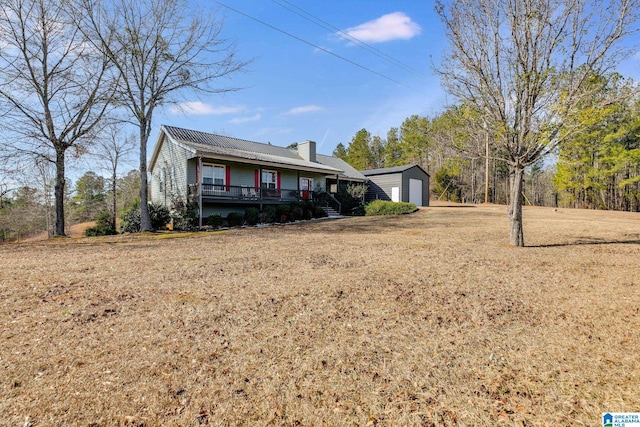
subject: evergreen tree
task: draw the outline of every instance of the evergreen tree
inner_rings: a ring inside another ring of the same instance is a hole
[[[385,159],[384,166],[387,167],[401,166],[405,164],[404,155],[400,141],[399,135],[399,131],[397,127],[392,127],[387,134],[387,138],[385,154]]]
[[[76,221],[83,222],[97,219],[98,215],[106,209],[105,181],[103,177],[96,175],[93,171],[87,172],[77,181],[75,195],[71,200],[73,213]]]
[[[400,129],[401,142],[406,160],[410,163],[417,164],[424,168],[428,173],[430,169],[429,159],[431,154],[430,152],[432,144],[430,136],[430,122],[428,118],[416,115],[412,115],[403,122]]]
[[[373,162],[372,167],[377,169],[385,167],[386,147],[386,142],[379,136],[374,136],[372,140],[371,147],[371,153]]]
[[[347,150],[344,145],[345,144],[339,143],[334,150],[332,154],[333,156],[341,159],[348,162],[348,155]]]
[[[347,161],[350,165],[359,170],[364,170],[372,168],[374,161],[373,155],[371,149],[372,139],[371,135],[365,128],[359,130],[353,138],[347,149]]]

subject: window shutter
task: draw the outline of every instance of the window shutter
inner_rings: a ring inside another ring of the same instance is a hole
[[[281,188],[281,174],[278,170],[277,175],[277,185],[276,183],[277,189],[279,189]]]
[[[259,183],[260,178],[259,175],[259,171],[257,168],[255,171],[255,187],[258,188],[260,187],[260,181]]]
[[[230,191],[231,177],[230,168],[231,167],[227,166],[225,168],[225,175],[226,191]]]

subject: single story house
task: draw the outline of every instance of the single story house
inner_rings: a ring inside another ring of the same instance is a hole
[[[364,183],[368,179],[341,159],[316,153],[316,143],[312,141],[301,142],[293,149],[226,136],[163,125],[149,163],[151,201],[170,207],[174,198],[194,200],[198,202],[200,221],[213,213],[219,213],[224,216],[231,212],[243,212],[248,206],[256,207],[261,210],[267,205],[287,204],[299,200],[314,200],[317,192],[335,190],[346,183]],[[332,208],[339,212],[340,204],[332,197],[328,197],[329,202],[335,202]]]
[[[428,173],[418,165],[401,166],[361,171],[362,174],[369,179],[368,186],[368,190],[364,200],[367,202],[377,199],[399,202],[411,202],[418,206],[429,206],[429,181],[430,177]]]

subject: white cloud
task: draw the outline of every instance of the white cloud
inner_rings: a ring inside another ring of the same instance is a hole
[[[170,108],[170,112],[173,114],[181,114],[179,113],[198,115],[218,115],[231,114],[245,111],[245,107],[239,106],[221,106],[217,107],[198,101],[191,101],[189,102],[185,102],[175,105]]]
[[[422,29],[417,23],[413,22],[409,16],[402,12],[396,12],[384,15],[374,20],[344,30],[344,33],[361,41],[375,43],[396,40],[408,40],[421,33]]]
[[[322,107],[315,105],[308,105],[304,106],[294,107],[282,115],[294,115],[301,114],[318,111],[322,110]]]
[[[258,121],[261,119],[261,114],[255,114],[254,116],[246,117],[240,117],[229,120],[228,123],[233,124],[240,124],[249,122]]]

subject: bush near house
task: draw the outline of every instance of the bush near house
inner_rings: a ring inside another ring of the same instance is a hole
[[[123,213],[121,217],[121,232],[139,232],[141,228],[140,209],[140,204],[139,200],[137,200],[127,208]],[[169,211],[166,207],[159,204],[149,203],[149,214],[152,228],[157,229],[165,227],[170,222],[171,218]]]
[[[233,227],[240,226],[244,223],[244,215],[240,213],[236,212],[230,212],[227,216],[227,220],[229,227]]]
[[[285,223],[291,220],[290,215],[291,217],[291,206],[289,205],[278,205],[276,209],[276,220],[281,223]]]
[[[395,202],[380,200],[374,200],[365,206],[366,216],[387,215],[408,214],[417,211],[418,209],[414,203],[400,202]]]
[[[350,184],[345,188],[341,188],[335,196],[335,197],[342,205],[343,212],[352,215],[358,215],[358,208],[363,207],[364,196],[367,192],[368,186],[364,184]]]
[[[275,221],[276,215],[276,210],[274,206],[265,206],[262,211],[260,215],[260,222],[263,223],[272,223]]]
[[[107,211],[100,213],[95,226],[87,228],[84,232],[85,236],[89,237],[96,236],[114,235],[118,233],[117,232],[113,225],[111,213]]]
[[[206,224],[211,227],[215,229],[222,227],[224,220],[220,214],[218,213],[212,213],[206,220]]]
[[[185,199],[178,197],[174,197],[172,200],[172,208],[170,212],[171,219],[173,220],[173,230],[188,231],[197,229],[199,224],[198,209],[198,203],[191,201],[186,201]]]
[[[256,225],[259,221],[259,217],[260,213],[258,208],[250,207],[246,209],[245,214],[245,220],[248,225],[252,226]]]

